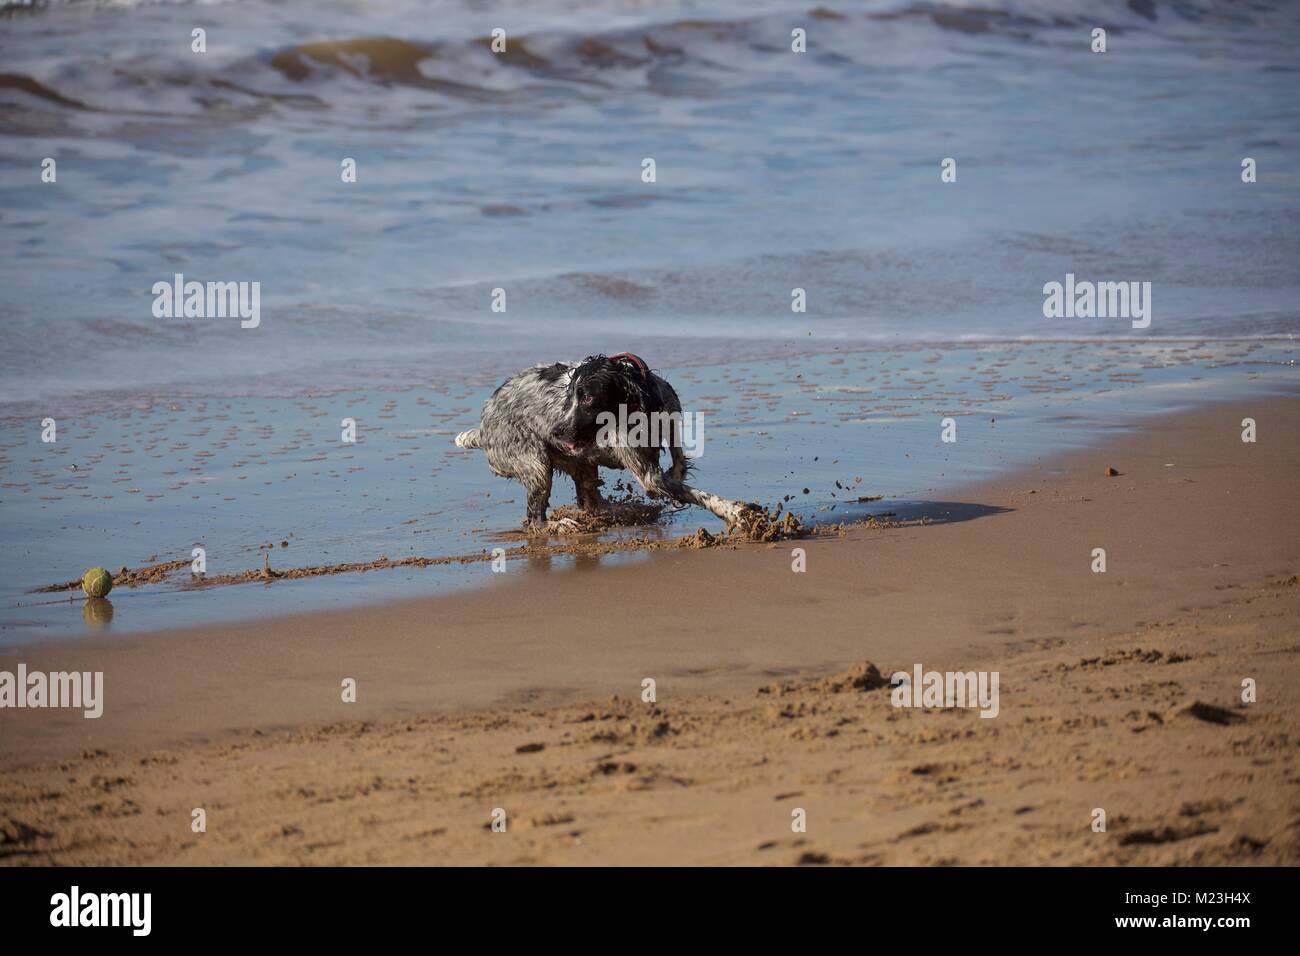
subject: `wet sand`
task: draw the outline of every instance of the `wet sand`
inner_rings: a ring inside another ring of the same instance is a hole
[[[471,862],[740,863],[1295,863],[1300,854],[1296,767],[1300,521],[1294,511],[1300,408],[1292,397],[1221,404],[1153,420],[1138,431],[977,486],[907,527],[854,530],[841,539],[657,554],[634,566],[517,577],[490,590],[254,623],[103,640],[79,639],[0,655],[0,669],[105,671],[105,716],[91,721],[62,711],[6,710],[0,716],[0,859],[8,863]],[[860,690],[822,679],[870,661],[880,669],[999,670],[1002,683],[1000,716],[986,721],[972,711],[894,709],[887,689]],[[1244,677],[1258,680],[1258,703],[1239,704]],[[208,810],[208,833],[190,832],[191,808]],[[1241,442],[1241,418],[1257,419],[1259,442]],[[484,829],[496,807],[507,811],[507,833]],[[807,572],[791,573],[791,546],[806,548]],[[1091,573],[1093,548],[1107,549],[1107,573]],[[357,703],[341,702],[340,681],[357,680]],[[1108,811],[1107,833],[1090,830],[1094,808]],[[657,680],[657,703],[640,701],[645,677]],[[807,811],[807,833],[791,832],[793,809]]]

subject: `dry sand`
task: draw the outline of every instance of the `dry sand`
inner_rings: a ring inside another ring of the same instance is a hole
[[[96,722],[62,711],[0,710],[0,863],[339,863],[1295,863],[1300,856],[1300,803],[1296,775],[1300,673],[1300,522],[1295,511],[1300,410],[1293,398],[1219,405],[1159,420],[1096,449],[1056,458],[933,507],[931,524],[851,532],[846,538],[655,555],[636,565],[529,576],[451,597],[165,634],[80,640],[0,655],[0,669],[105,671],[105,716]],[[1002,712],[992,720],[971,711],[894,709],[887,689],[852,686],[868,660],[887,675],[895,669],[998,670]],[[1241,443],[1240,420],[1258,420],[1259,443]],[[358,680],[358,703],[340,702],[341,678]],[[807,548],[807,573],[790,572],[792,546]],[[640,701],[642,678],[657,679],[658,704]],[[1258,681],[1258,703],[1241,704],[1241,681]],[[1107,573],[1089,571],[1094,547],[1107,549]],[[190,832],[193,807],[207,810],[207,833]],[[485,828],[496,807],[507,811],[506,833]],[[791,812],[806,810],[807,833],[791,832]],[[1091,831],[1094,807],[1107,811],[1107,832]]]

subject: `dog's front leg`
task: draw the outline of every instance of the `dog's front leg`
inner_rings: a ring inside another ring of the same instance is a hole
[[[657,464],[647,466],[645,462],[638,461],[632,470],[641,485],[651,497],[668,497],[681,503],[703,507],[731,525],[735,524],[745,512],[755,509],[753,505],[724,498],[693,487],[659,469]]]
[[[573,472],[578,507],[583,510],[592,513],[608,509],[609,505],[600,492],[600,484],[597,465],[589,463],[582,463],[574,467]]]
[[[669,490],[669,494],[676,500],[686,503],[692,503],[705,508],[731,525],[737,524],[743,514],[756,508],[751,504],[727,499],[693,487],[681,481],[665,476],[665,483]]]

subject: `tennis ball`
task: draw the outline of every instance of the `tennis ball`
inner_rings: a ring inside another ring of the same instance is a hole
[[[92,598],[102,598],[108,595],[113,586],[113,579],[109,572],[101,567],[95,567],[86,572],[82,580],[82,588],[87,595]]]

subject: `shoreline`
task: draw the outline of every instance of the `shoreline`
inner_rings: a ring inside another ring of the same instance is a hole
[[[0,654],[0,669],[105,671],[104,715],[96,721],[54,710],[0,710],[0,863],[962,863],[1294,863],[1300,859],[1300,808],[1293,795],[1300,658],[1293,622],[1300,611],[1300,521],[1293,509],[1300,406],[1291,397],[1219,404],[1153,420],[1100,446],[1053,457],[935,507],[937,521],[825,540],[659,555],[636,565],[523,578],[486,590],[234,626],[36,647]],[[1003,681],[998,719],[963,710],[895,710],[886,690],[853,687],[869,661],[886,676],[899,669],[999,670]],[[517,840],[493,839],[484,826],[495,807],[508,807]],[[1088,813],[1109,806],[1112,840],[1092,839]],[[1236,699],[1243,674],[1259,679],[1259,702],[1246,709]],[[189,808],[203,806],[212,817],[207,835],[189,832]],[[809,811],[808,835],[790,833],[791,807]],[[1239,422],[1255,417],[1260,441],[1242,443]],[[1094,546],[1107,548],[1107,573],[1090,571]],[[341,678],[357,680],[357,702],[341,702]],[[791,573],[793,546],[806,547],[806,572]],[[641,702],[644,678],[657,681],[657,701]]]
[[[222,401],[62,425],[58,445],[32,444],[32,434],[9,436],[5,503],[17,545],[2,560],[0,645],[12,647],[98,635],[100,641],[195,626],[228,626],[325,608],[359,608],[500,584],[483,561],[498,544],[507,547],[511,570],[533,562],[569,572],[579,557],[633,563],[702,527],[716,535],[722,524],[690,508],[644,528],[611,528],[593,539],[560,535],[544,545],[513,533],[521,508],[518,485],[492,478],[474,453],[453,448],[449,436],[468,425],[480,393],[427,390],[402,397],[395,393],[353,396],[346,402],[246,403]],[[782,501],[812,524],[851,522],[894,511],[913,514],[990,478],[1006,477],[1043,456],[1091,446],[1163,412],[1230,400],[1296,393],[1289,351],[1246,348],[1154,350],[1140,356],[1057,350],[909,352],[896,354],[856,353],[820,360],[680,371],[679,384],[714,421],[710,455],[697,480],[704,487],[768,505]],[[103,606],[77,608],[34,591],[94,566],[134,570],[147,587],[117,589]],[[209,582],[244,582],[229,590],[193,585],[186,565],[197,545],[207,549]],[[340,444],[332,419],[344,413],[364,426],[358,444]],[[937,435],[940,414],[961,423],[961,444],[941,444]],[[551,503],[558,508],[573,499],[562,480]],[[289,586],[247,587],[273,578],[295,578]],[[653,539],[645,550],[629,542],[634,536]],[[322,575],[332,569],[368,573]],[[151,572],[164,565],[172,577]]]
[[[185,676],[183,664],[228,660],[236,671],[275,675],[275,701],[244,714],[251,723],[291,724],[334,717],[330,705],[307,707],[323,658],[332,662],[328,671],[357,669],[378,685],[356,705],[368,716],[422,709],[497,705],[604,692],[613,674],[603,670],[568,676],[550,667],[525,680],[530,645],[549,642],[558,650],[572,631],[589,664],[615,665],[603,636],[583,636],[591,585],[639,597],[648,610],[651,594],[678,594],[687,613],[673,635],[671,610],[658,601],[663,627],[650,613],[616,625],[612,633],[631,637],[647,664],[677,655],[683,668],[733,674],[733,684],[778,673],[831,667],[854,658],[852,640],[831,640],[809,651],[782,651],[780,641],[767,637],[762,653],[730,658],[741,646],[705,648],[680,633],[715,633],[735,604],[735,627],[763,624],[770,636],[776,622],[755,612],[744,591],[776,586],[763,605],[782,597],[812,607],[895,594],[908,576],[879,565],[880,552],[902,548],[910,562],[935,553],[929,571],[962,576],[961,548],[988,547],[979,529],[1024,519],[1029,505],[1096,494],[1096,512],[1149,482],[1182,481],[1187,466],[1166,470],[1145,447],[1153,436],[1202,431],[1196,423],[1213,419],[1224,433],[1252,408],[1260,420],[1292,427],[1291,397],[1212,405],[1156,419],[1093,448],[1064,453],[1004,477],[972,485],[957,503],[932,502],[931,526],[854,531],[842,540],[793,541],[771,546],[657,554],[635,564],[606,568],[580,565],[565,574],[523,576],[452,594],[243,622],[101,638],[92,636],[4,649],[0,667],[21,657],[51,669],[106,670],[109,689],[131,713],[146,714],[161,704],[171,716],[184,717],[164,702],[213,698],[207,719],[164,720],[168,733],[209,734],[237,726],[242,708],[217,704],[221,675]],[[94,728],[67,725],[55,715],[44,715],[31,744],[14,741],[28,734],[7,735],[0,756],[6,764],[66,734],[119,746],[136,741],[136,732],[122,734],[109,719]],[[474,661],[476,640],[484,652],[501,655],[500,670],[516,678],[494,677],[481,659],[470,685],[430,689],[411,666],[435,675]],[[1279,457],[1275,479],[1286,483],[1289,461],[1277,435],[1246,450]],[[946,640],[935,640],[935,650],[982,649],[974,635],[966,641],[958,614]],[[790,573],[787,547],[806,546],[810,571],[801,578]],[[1010,528],[989,537],[1000,549],[1035,531]],[[1295,523],[1285,512],[1257,528],[1265,537]],[[140,729],[139,744],[164,743],[167,737]],[[802,618],[787,608],[777,618],[789,627]],[[858,571],[874,574],[872,583],[861,589]],[[1123,474],[1109,480],[1101,472],[1112,464]],[[1083,518],[1064,509],[1061,516],[1077,526]],[[1234,555],[1249,559],[1250,543]],[[150,685],[167,689],[159,701]],[[124,725],[149,722],[123,716]],[[594,631],[616,623],[596,620]],[[1229,436],[1241,445],[1236,426]]]

